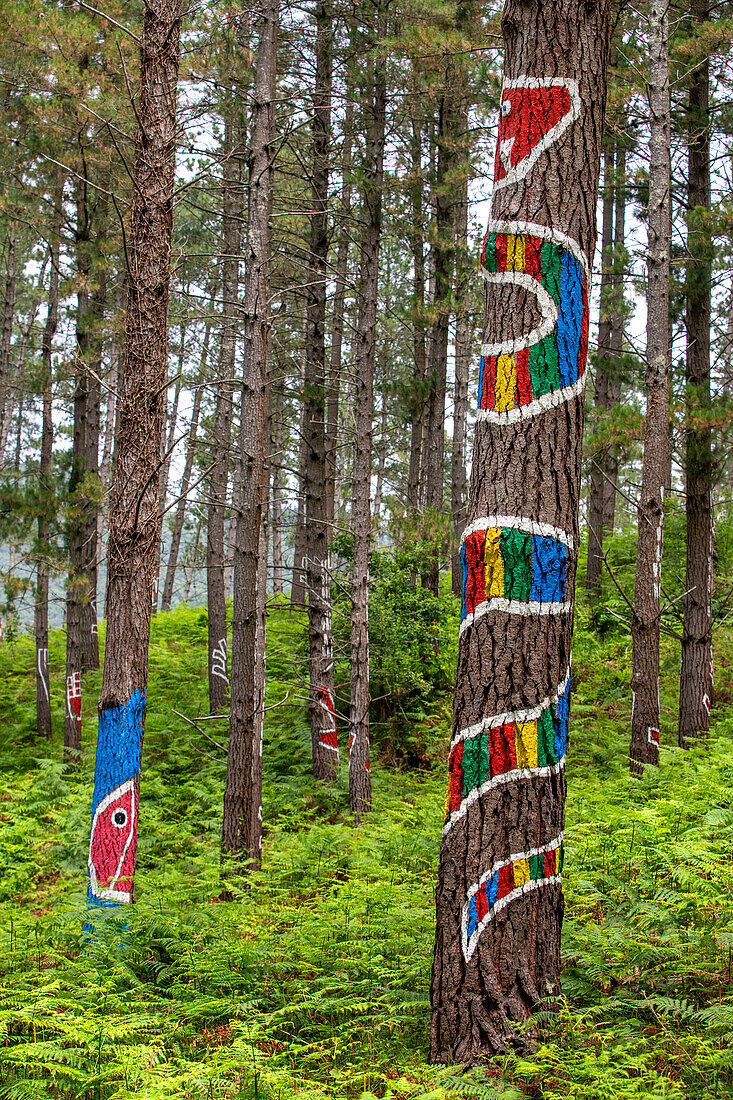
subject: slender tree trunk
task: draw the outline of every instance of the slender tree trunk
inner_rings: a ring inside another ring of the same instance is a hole
[[[487,291],[482,366],[468,514],[462,550],[465,575],[447,802],[436,895],[437,922],[432,983],[431,1061],[469,1063],[524,1044],[539,1032],[537,1021],[525,1026],[540,1002],[550,1009],[560,993],[560,936],[564,902],[560,882],[565,793],[564,763],[569,703],[572,602],[577,559],[590,263],[595,244],[595,214],[604,105],[608,25],[608,4],[507,1],[502,22],[506,47],[492,207],[483,260]]]
[[[252,796],[250,804],[250,834],[257,849],[253,856],[253,866],[259,869],[261,865],[262,835],[262,766],[265,710],[266,674],[267,577],[268,573],[269,527],[270,503],[269,499],[270,469],[272,453],[272,396],[271,373],[271,345],[268,340],[267,351],[267,380],[265,392],[265,426],[266,443],[262,485],[263,489],[257,572],[257,617],[255,651],[254,690],[254,720],[252,766]]]
[[[678,738],[680,747],[689,748],[697,738],[708,736],[713,685],[712,622],[713,549],[713,471],[712,436],[708,415],[711,401],[710,361],[711,288],[712,277],[713,243],[708,222],[710,203],[710,127],[709,104],[710,62],[707,50],[693,70],[690,79],[688,118],[688,255],[685,322],[687,337],[686,377],[687,387],[686,460],[686,562]],[[697,28],[709,18],[708,0],[691,0],[692,24]]]
[[[363,218],[365,225],[361,249],[360,307],[357,335],[354,388],[355,436],[352,486],[351,529],[354,541],[354,554],[351,578],[352,598],[350,640],[351,671],[350,686],[349,767],[350,808],[357,820],[372,807],[369,732],[369,648],[368,625],[369,593],[369,561],[371,534],[370,488],[372,456],[372,434],[378,293],[387,90],[384,59],[373,51],[372,72],[372,101],[365,107],[368,123],[367,151],[364,170]],[[378,41],[386,29],[386,5],[380,0],[376,6],[376,34]]]
[[[298,451],[298,493],[296,527],[294,541],[293,566],[291,588],[291,610],[300,609],[306,607],[307,567],[307,547],[308,543],[307,524],[307,477],[308,455],[306,441],[306,428],[307,406],[303,401],[299,418]],[[304,313],[303,334],[303,359],[302,372],[303,390],[305,385],[307,333],[307,317]]]
[[[650,190],[648,224],[647,354],[645,385],[647,401],[641,492],[637,515],[638,533],[634,607],[632,622],[632,705],[630,763],[632,774],[640,774],[645,764],[659,764],[659,658],[664,500],[669,450],[670,346],[669,309],[671,243],[669,39],[668,0],[654,0],[650,10],[650,68],[649,97],[651,116],[650,167]]]
[[[182,603],[187,605],[189,598],[190,592],[198,560],[199,546],[203,522],[201,517],[197,520],[193,542],[190,547],[190,559],[184,574],[185,579],[182,597]]]
[[[180,486],[180,498],[176,512],[167,564],[162,601],[162,611],[170,610],[173,596],[175,577],[188,499],[188,494],[197,446],[197,436],[204,385],[211,326],[207,323],[204,337],[200,367],[194,390],[194,398],[185,463]]]
[[[453,434],[451,454],[451,507],[455,536],[458,544],[466,523],[467,492],[466,448],[467,438],[468,389],[472,348],[471,343],[471,321],[469,313],[469,281],[471,270],[468,258],[468,190],[466,177],[461,183],[455,218],[456,258],[456,299]],[[452,557],[452,588],[454,595],[460,597],[462,589],[462,575],[460,550],[456,549]],[[462,115],[463,129],[467,129],[468,119],[466,114]]]
[[[316,28],[316,67],[312,125],[312,162],[309,258],[306,295],[305,392],[306,506],[309,661],[309,707],[312,741],[312,766],[315,779],[332,780],[337,776],[338,750],[334,700],[333,655],[328,577],[328,539],[326,459],[326,355],[325,340],[329,234],[328,203],[328,173],[331,124],[332,52],[333,20],[330,0],[318,0],[315,12]]]
[[[273,560],[273,592],[277,595],[283,595],[283,585],[282,516],[282,465],[283,443],[283,396],[279,385],[273,391],[274,453],[271,458],[272,478],[272,530]]]
[[[5,289],[2,328],[0,335],[0,463],[2,462],[9,431],[10,413],[8,406],[8,398],[12,336],[15,311],[15,303],[17,272],[17,251],[13,225],[8,229]]]
[[[37,580],[34,617],[34,629],[36,645],[37,733],[49,737],[52,731],[48,664],[48,620],[49,580],[48,549],[50,541],[50,526],[49,517],[52,504],[52,489],[51,482],[53,439],[53,409],[52,404],[53,382],[53,340],[58,326],[59,292],[60,233],[62,216],[64,180],[60,179],[55,201],[55,219],[51,234],[48,303],[42,342],[42,389],[43,405],[39,478],[38,553]]]
[[[625,322],[624,275],[626,254],[625,239],[626,171],[626,153],[622,139],[618,139],[616,147],[614,236],[614,257],[612,283],[612,300],[613,318],[610,337],[610,349],[616,365],[608,379],[609,404],[613,408],[621,402],[622,374],[620,363],[623,347]],[[604,536],[614,534],[615,518],[619,457],[619,448],[611,445],[606,452],[607,476],[604,480],[603,528]]]
[[[236,95],[231,91],[227,98],[227,110],[223,180],[222,240],[224,253],[222,261],[222,330],[220,344],[218,375],[219,379],[211,454],[212,469],[209,482],[210,503],[208,513],[207,568],[209,666],[209,704],[212,713],[221,713],[227,708],[229,695],[229,682],[227,672],[227,623],[224,573],[225,565],[225,523],[231,447],[236,354],[240,323],[238,295],[239,284],[241,192],[241,159],[235,153],[241,134],[241,128],[235,124],[234,113],[237,109]]]
[[[139,122],[135,148],[134,189],[128,242],[128,304],[126,313],[124,358],[119,397],[119,418],[109,520],[106,647],[100,704],[89,860],[89,902],[97,907],[133,902],[141,755],[146,705],[153,574],[161,521],[158,506],[158,484],[168,350],[168,307],[170,286],[172,219],[177,131],[176,103],[181,23],[181,0],[148,0],[144,13],[140,52],[140,91],[136,111]]]
[[[238,461],[242,467],[242,494],[237,524],[234,563],[234,596],[230,733],[223,809],[222,850],[239,861],[242,874],[247,871],[247,861],[259,862],[261,839],[261,816],[257,809],[261,804],[261,772],[257,768],[258,732],[256,719],[257,613],[258,567],[262,521],[266,378],[268,354],[271,229],[270,222],[272,201],[278,23],[278,0],[262,0],[258,21],[259,33],[252,115],[252,135],[249,170],[247,232],[243,313],[244,352],[241,414]]]
[[[177,376],[175,382],[173,403],[169,414],[167,410],[167,385],[164,399],[165,403],[161,444],[161,467],[158,482],[158,508],[161,519],[165,513],[169,484],[172,453],[175,446],[183,369],[185,360],[186,325],[185,319],[181,319]],[[157,615],[164,529],[161,522],[161,536],[157,544],[151,607],[151,615]],[[182,290],[182,298],[186,297],[189,289],[184,286]]]
[[[423,474],[421,463],[426,417],[426,395],[425,391],[427,367],[426,351],[425,298],[425,270],[423,212],[422,125],[422,117],[412,119],[411,146],[411,178],[409,188],[412,229],[410,237],[412,247],[414,296],[415,296],[413,340],[414,371],[413,376],[412,417],[407,492],[407,506],[415,512],[421,507],[423,492]]]
[[[611,361],[611,344],[614,316],[611,298],[614,266],[614,208],[615,147],[608,137],[604,149],[600,308],[594,395],[594,401],[600,417],[610,406],[609,382],[614,367]],[[599,597],[603,558],[604,520],[604,504],[606,497],[606,479],[608,475],[605,447],[592,452],[589,482],[588,509],[588,551],[586,577],[586,596],[591,603]]]

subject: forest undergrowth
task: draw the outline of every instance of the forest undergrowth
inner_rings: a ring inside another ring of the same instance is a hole
[[[154,618],[141,799],[136,905],[101,926],[91,948],[83,939],[95,713],[101,674],[88,674],[84,684],[84,760],[76,772],[62,768],[64,635],[52,634],[49,659],[58,735],[48,744],[34,736],[34,649],[30,635],[11,636],[0,649],[0,1096],[8,1100],[160,1098],[302,1098],[455,1096],[592,1100],[651,1097],[711,1098],[733,1096],[733,760],[733,631],[716,634],[716,704],[709,752],[674,749],[678,653],[671,642],[665,649],[662,765],[639,780],[628,777],[630,642],[621,628],[591,629],[587,611],[577,611],[566,842],[563,1006],[538,1050],[472,1069],[428,1067],[429,988],[434,924],[434,886],[444,798],[456,616],[451,596],[392,614],[388,604],[401,585],[387,570],[379,580],[374,612],[377,675],[399,687],[379,705],[372,759],[375,811],[357,827],[349,816],[346,772],[329,788],[310,778],[310,734],[302,701],[306,648],[303,620],[276,605],[269,619],[263,866],[233,903],[219,903],[219,833],[224,767],[216,722],[199,723],[208,738],[184,719],[206,714],[206,612],[186,607]],[[432,618],[441,643],[440,660],[413,651],[419,617]]]

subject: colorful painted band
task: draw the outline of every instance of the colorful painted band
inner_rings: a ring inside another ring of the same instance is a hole
[[[562,833],[548,844],[510,857],[495,864],[470,891],[462,910],[462,944],[464,957],[468,961],[476,947],[480,934],[488,923],[504,908],[513,901],[543,886],[560,883],[563,860]]]
[[[494,787],[517,780],[530,779],[557,774],[564,766],[567,744],[569,713],[570,671],[554,696],[546,699],[537,707],[491,717],[460,732],[452,742],[449,758],[449,776],[446,796],[444,834],[465,815],[471,805]]]
[[[533,532],[546,527],[520,517],[488,517],[473,524],[464,537],[461,549],[463,601],[461,631],[487,610],[499,610],[517,614],[555,614],[569,611],[572,605],[566,594],[568,552],[572,542],[569,536],[552,528],[552,535]]]
[[[540,325],[530,334],[501,343],[483,345],[480,369],[478,404],[489,419],[497,418],[501,421],[510,412],[517,418],[546,410],[548,394],[564,394],[563,401],[578,388],[585,371],[588,346],[588,280],[584,266],[574,253],[560,243],[527,233],[512,234],[493,231],[491,224],[485,240],[482,261],[486,278],[491,281],[511,284],[518,283],[536,295],[542,318]]]

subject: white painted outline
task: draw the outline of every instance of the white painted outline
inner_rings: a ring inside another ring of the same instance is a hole
[[[50,700],[48,682],[48,648],[39,648],[37,651],[37,671],[43,687],[47,702],[50,704]]]
[[[560,873],[540,879],[531,880],[499,899],[481,920],[469,939],[467,934],[468,916],[468,909],[470,902],[485,882],[501,869],[520,860],[524,860],[559,849],[563,840],[562,832],[546,845],[516,854],[511,854],[508,859],[499,861],[492,866],[469,891],[462,909],[461,921],[463,956],[468,962],[475,948],[479,937],[484,928],[504,907],[517,898],[543,886],[562,882]]]
[[[67,714],[70,719],[80,724],[81,722],[81,712],[78,716],[72,711],[71,704],[72,699],[81,699],[81,676],[80,672],[73,672],[66,677],[66,692]]]
[[[660,739],[660,730],[657,728],[649,726],[647,729],[647,737],[648,743],[654,745],[659,749]],[[656,738],[652,735],[656,733]]]
[[[529,403],[503,412],[489,409],[477,409],[476,414],[476,420],[506,425],[530,418],[566,403],[584,391],[586,380],[586,371],[575,383],[561,389],[548,392]]]
[[[502,188],[516,183],[527,176],[540,157],[580,115],[581,105],[578,82],[571,77],[533,77],[524,75],[514,80],[503,82],[500,100],[500,113],[505,114],[502,110],[505,91],[522,88],[533,89],[552,87],[560,87],[568,90],[570,101],[570,110],[553,126],[545,134],[526,157],[515,166],[508,167],[500,149],[500,157],[506,170],[506,176],[501,180],[495,180],[493,186],[494,192]],[[513,138],[502,141],[500,146],[508,146],[507,155],[515,139]]]
[[[573,608],[572,601],[526,601],[508,599],[504,597],[494,597],[478,605],[463,620],[459,628],[459,637],[480,618],[492,611],[497,611],[509,614],[527,617],[532,616],[544,616],[566,614],[571,612]]]
[[[564,678],[558,687],[556,693],[546,698],[539,704],[533,707],[500,714],[485,718],[480,722],[459,731],[452,740],[450,746],[450,753],[459,741],[472,739],[489,729],[512,723],[524,723],[538,719],[543,712],[553,705],[557,705],[561,697],[565,694],[571,679],[571,669],[569,666]]]
[[[113,889],[120,876],[123,863],[134,834],[136,821],[135,784],[134,778],[124,782],[103,798],[95,809],[90,832],[90,843],[88,861],[88,868],[91,892],[95,897],[107,900],[129,903],[131,899],[130,892]],[[110,882],[110,886],[105,888],[99,887],[95,869],[91,859],[92,846],[97,820],[103,811],[114,801],[121,797],[128,789],[131,793],[131,805],[130,810],[132,821],[129,834],[118,863],[116,871]]]
[[[559,320],[559,309],[549,292],[535,276],[524,272],[513,270],[502,272],[489,272],[484,270],[483,274],[486,282],[502,285],[511,284],[516,285],[535,295],[537,299],[542,318],[540,324],[528,334],[504,342],[482,344],[481,353],[484,357],[490,356],[515,355],[521,350],[537,344],[553,332]]]
[[[533,768],[514,769],[508,772],[498,774],[478,787],[473,789],[461,803],[460,807],[451,813],[450,817],[443,827],[443,836],[447,835],[453,826],[467,813],[470,806],[490,790],[496,787],[510,782],[551,776],[559,774],[565,766],[566,757],[564,754],[555,765],[550,765]]]
[[[487,234],[494,233],[525,237],[529,236],[554,243],[570,252],[581,265],[586,278],[586,286],[590,293],[590,267],[585,254],[576,241],[561,231],[544,225],[540,223],[534,223],[490,217],[488,223]],[[506,273],[490,272],[483,265],[480,269],[485,278],[491,275]],[[531,276],[535,281],[539,281],[539,277]]]
[[[229,688],[229,679],[226,672],[228,647],[226,638],[221,638],[212,651],[211,670],[211,675],[223,679]]]
[[[550,524],[519,516],[501,515],[497,514],[478,518],[466,527],[461,537],[460,544],[462,548],[470,535],[479,531],[497,528],[510,528],[514,530],[520,530],[535,536],[552,538],[564,544],[569,550],[573,550],[574,544],[572,536],[563,530]]]

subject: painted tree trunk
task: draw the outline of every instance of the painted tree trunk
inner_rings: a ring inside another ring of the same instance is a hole
[[[256,715],[258,565],[261,535],[265,441],[265,397],[268,356],[271,228],[277,49],[279,10],[277,0],[264,0],[259,14],[259,31],[252,119],[248,193],[249,216],[246,241],[243,316],[243,379],[238,461],[241,465],[241,491],[234,558],[234,594],[230,734],[223,807],[222,852],[237,859],[241,874],[259,860],[261,837],[260,792],[257,763],[259,733]]]
[[[319,0],[315,11],[316,29],[316,67],[311,137],[312,157],[310,234],[306,302],[305,391],[306,504],[308,545],[307,559],[309,661],[309,708],[312,742],[312,766],[315,779],[332,780],[337,776],[338,750],[334,698],[333,651],[331,632],[330,589],[328,578],[328,536],[326,464],[326,351],[325,342],[329,231],[328,205],[329,151],[331,132],[332,45],[333,19],[330,0]]]
[[[374,407],[374,379],[378,298],[379,254],[382,219],[382,195],[384,160],[386,101],[386,73],[383,59],[377,56],[373,63],[373,97],[366,109],[368,116],[367,154],[364,169],[364,217],[366,222],[361,248],[360,310],[356,336],[357,341],[354,384],[355,437],[352,485],[351,529],[354,541],[354,555],[351,575],[349,777],[350,808],[357,820],[372,808],[369,733],[369,648],[368,625],[369,586],[369,559],[371,536],[370,490],[372,455],[372,427]],[[377,37],[384,33],[385,23],[384,7],[380,0],[377,9]]]
[[[685,326],[687,337],[686,375],[687,387],[686,460],[686,561],[678,737],[679,745],[685,748],[708,734],[713,687],[712,618],[713,553],[713,513],[712,504],[713,474],[712,435],[709,420],[711,395],[710,362],[711,287],[712,277],[713,243],[708,222],[710,203],[710,127],[709,104],[710,63],[706,49],[705,55],[694,68],[690,77],[688,116],[687,273]],[[694,25],[701,25],[708,19],[708,0],[693,0],[691,7]]]
[[[437,921],[432,984],[431,1060],[468,1063],[523,1044],[539,1031],[537,1023],[523,1028],[540,1002],[550,1008],[560,992],[560,936],[564,904],[561,883],[573,595],[577,561],[590,263],[595,244],[595,213],[605,93],[608,22],[607,4],[509,2],[502,20],[506,48],[491,216],[483,253],[486,307],[468,522],[462,541],[463,605],[445,817],[436,896]]]
[[[651,115],[650,186],[648,225],[647,351],[645,384],[647,403],[641,489],[637,515],[638,533],[634,604],[632,620],[632,708],[630,758],[631,774],[640,774],[645,764],[659,764],[659,659],[664,500],[669,458],[670,342],[669,311],[671,238],[670,194],[670,116],[668,0],[653,0],[650,10],[650,75],[649,94]]]
[[[50,534],[49,518],[52,496],[53,407],[52,403],[53,383],[53,341],[58,325],[59,303],[59,287],[60,235],[63,212],[63,198],[64,182],[62,178],[55,198],[55,223],[51,233],[49,286],[47,312],[42,341],[42,398],[43,402],[39,480],[38,551],[37,582],[34,615],[34,628],[36,647],[36,676],[37,716],[36,727],[39,734],[49,737],[52,732],[48,662],[48,624],[49,568],[47,556]]]
[[[229,699],[229,683],[227,665],[227,626],[224,572],[225,544],[224,540],[231,445],[236,354],[240,325],[238,294],[239,281],[241,197],[241,162],[239,156],[233,156],[241,129],[235,125],[236,97],[232,91],[227,98],[227,113],[224,149],[222,235],[224,254],[222,260],[222,320],[218,372],[219,379],[211,454],[212,469],[209,484],[207,564],[209,671],[209,703],[212,714],[225,712]]]
[[[145,8],[140,49],[141,64],[134,174],[135,184],[128,241],[128,300],[108,536],[107,634],[100,706],[88,871],[90,904],[103,907],[133,902],[141,755],[146,706],[152,587],[156,545],[160,535],[157,482],[163,417],[163,390],[167,374],[168,326],[173,198],[177,133],[176,105],[181,21],[181,0],[150,0]]]

